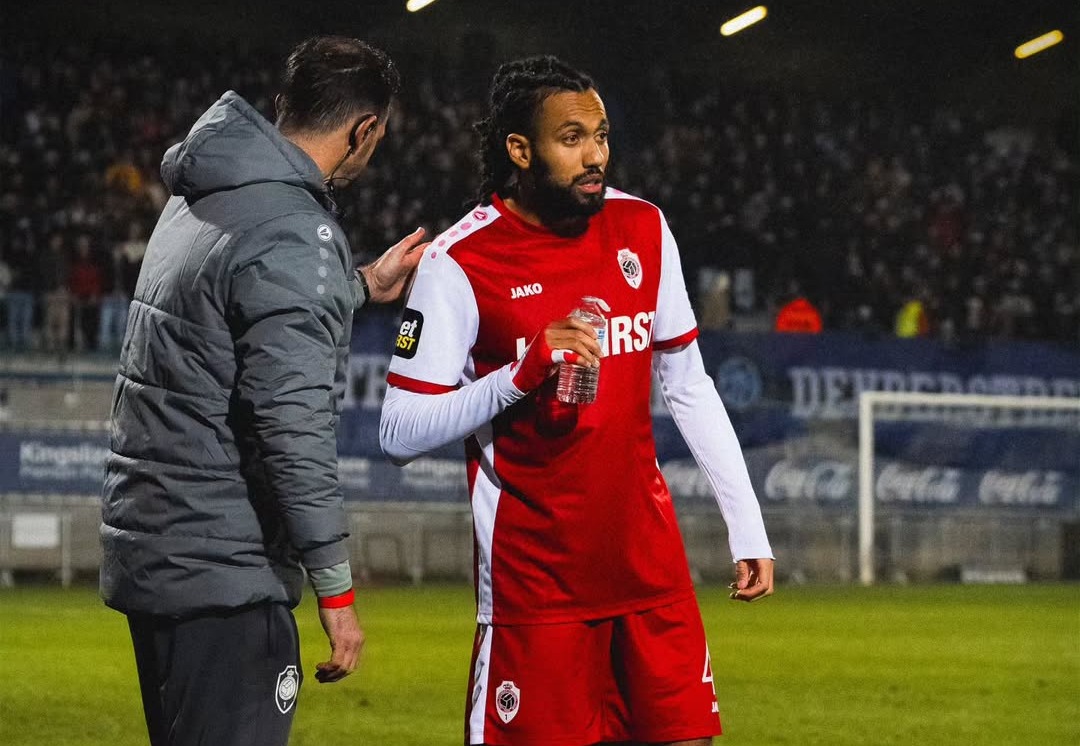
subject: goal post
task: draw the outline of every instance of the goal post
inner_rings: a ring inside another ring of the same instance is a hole
[[[1016,428],[1050,427],[1080,433],[1080,398],[881,391],[865,391],[860,394],[858,408],[858,577],[863,585],[876,583],[876,546],[875,515],[878,499],[875,448],[875,426],[885,418],[897,421],[960,424],[971,428],[1002,430]],[[1080,471],[1080,453],[1077,453],[1074,471]]]

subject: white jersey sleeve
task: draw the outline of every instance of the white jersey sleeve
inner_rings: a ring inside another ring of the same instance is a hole
[[[506,366],[474,381],[470,351],[475,342],[478,326],[478,311],[471,285],[461,267],[445,253],[433,252],[424,257],[405,308],[388,374],[389,387],[383,405],[380,422],[380,443],[385,455],[399,465],[469,435],[523,395],[512,383],[511,365]]]
[[[479,323],[479,314],[472,286],[460,265],[446,253],[429,249],[419,265],[416,278],[406,303],[389,368],[388,381],[393,385],[420,393],[438,393],[450,390],[467,381],[467,368],[471,368],[470,352],[475,342]]]
[[[681,345],[695,338],[697,333],[697,323],[687,293],[677,244],[664,216],[661,212],[659,216],[661,233],[661,272],[656,311],[653,327],[654,348],[664,349]]]
[[[465,438],[490,421],[500,412],[522,397],[522,393],[513,385],[511,367],[506,366],[458,389],[435,395],[415,393],[392,386],[388,388],[383,404],[380,421],[380,445],[385,455],[396,465],[403,465],[418,457]]]
[[[679,430],[709,482],[728,528],[730,550],[735,560],[773,558],[758,502],[753,489],[738,440],[724,406],[704,366],[697,341],[692,341],[687,345],[654,353],[653,364],[662,392]]]

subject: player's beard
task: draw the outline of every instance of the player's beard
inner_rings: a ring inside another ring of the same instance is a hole
[[[598,168],[590,169],[572,179],[569,185],[562,185],[555,180],[547,163],[542,157],[536,156],[531,167],[533,208],[544,218],[554,222],[587,218],[600,212],[604,205],[606,184],[604,172]],[[575,186],[586,180],[597,178],[601,178],[601,189],[595,194],[587,194],[576,191]]]

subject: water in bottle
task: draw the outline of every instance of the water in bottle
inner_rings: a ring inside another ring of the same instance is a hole
[[[560,402],[577,404],[592,403],[596,397],[599,375],[599,367],[595,367],[562,362],[559,369],[556,396]],[[587,296],[582,298],[578,307],[570,314],[571,318],[582,319],[595,329],[599,343],[602,349],[606,332],[606,320],[604,314],[607,305],[602,299]]]

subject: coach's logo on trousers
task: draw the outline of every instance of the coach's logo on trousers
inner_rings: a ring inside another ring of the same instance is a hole
[[[500,685],[496,692],[496,705],[499,716],[505,723],[509,723],[516,715],[518,711],[520,703],[520,690],[516,687],[512,681],[503,681]]]
[[[275,702],[277,707],[282,714],[287,714],[294,704],[298,693],[299,685],[299,677],[296,665],[289,665],[278,676],[275,692]]]
[[[511,290],[511,299],[515,299],[523,297],[538,295],[543,292],[543,287],[539,282],[525,285],[513,287]]]

